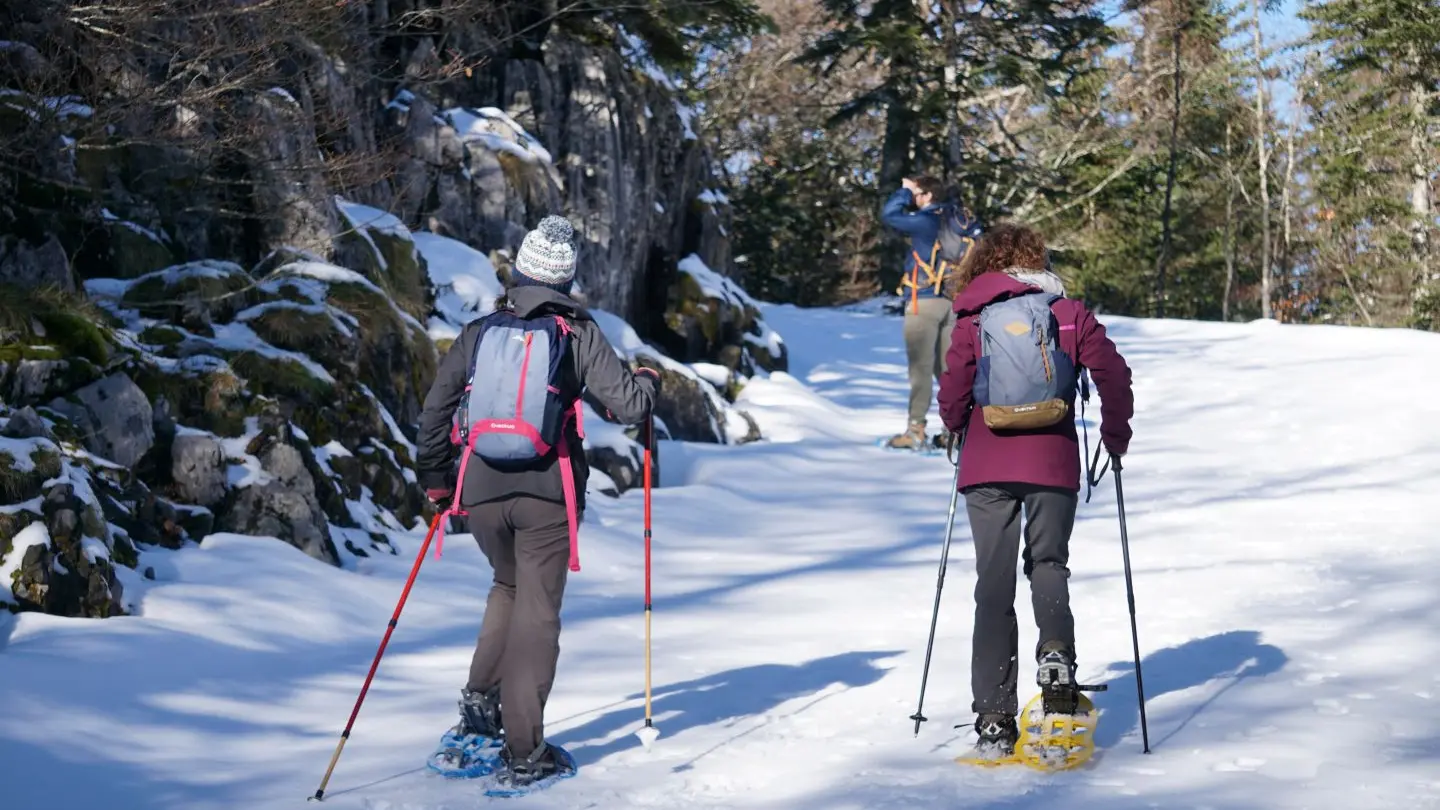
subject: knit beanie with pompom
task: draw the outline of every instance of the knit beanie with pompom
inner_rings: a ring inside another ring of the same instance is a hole
[[[515,260],[513,281],[515,285],[535,285],[547,287],[568,294],[575,279],[576,253],[573,243],[574,231],[570,222],[561,217],[552,215],[544,218],[537,227],[526,235]]]

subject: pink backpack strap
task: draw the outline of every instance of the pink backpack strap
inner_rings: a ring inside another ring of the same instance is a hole
[[[464,486],[465,476],[469,461],[473,454],[473,449],[478,433],[472,429],[461,457],[454,494],[452,502],[441,519],[442,525],[436,536],[435,554],[437,559],[442,557],[445,532],[444,527],[450,515],[463,516],[469,514],[462,508],[461,499]]]
[[[578,505],[574,474],[567,440],[564,436],[562,427],[562,432],[557,449],[568,524],[570,545],[569,570],[573,572],[580,571],[578,548]],[[566,412],[566,421],[572,418],[577,422],[577,430],[581,419],[577,400]]]

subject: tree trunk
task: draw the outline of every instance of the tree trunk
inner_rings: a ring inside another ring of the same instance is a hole
[[[1226,208],[1224,236],[1224,257],[1226,269],[1226,275],[1222,305],[1222,320],[1228,322],[1231,317],[1231,304],[1235,282],[1234,221],[1235,175],[1231,157],[1232,145],[1232,125],[1227,121],[1225,133]]]
[[[1260,0],[1251,0],[1256,62],[1256,116],[1262,228],[1261,263],[1261,318],[1272,318],[1271,239],[1268,176],[1269,153],[1267,143],[1267,124],[1265,108],[1265,91],[1263,37],[1261,25]]]
[[[961,0],[950,0],[941,4],[940,23],[942,27],[942,37],[945,44],[946,60],[943,73],[947,100],[945,160],[945,181],[953,186],[963,163],[963,146],[960,121],[961,85],[959,76],[960,50],[959,16]]]
[[[1304,99],[1304,91],[1303,84],[1298,84],[1294,104],[1294,108],[1287,137],[1287,159],[1284,186],[1282,190],[1282,203],[1283,253],[1281,262],[1282,276],[1288,286],[1291,282],[1292,258],[1292,224],[1291,195],[1294,179],[1296,139],[1300,124],[1300,116]],[[1302,76],[1309,71],[1302,68]]]
[[[1162,214],[1162,244],[1156,261],[1155,278],[1155,317],[1165,318],[1165,278],[1172,241],[1173,194],[1176,181],[1179,151],[1178,144],[1181,110],[1182,70],[1181,52],[1182,34],[1187,20],[1181,20],[1181,11],[1187,11],[1182,4],[1177,4],[1175,16],[1172,20],[1173,96],[1171,129],[1164,206]]]
[[[912,150],[915,116],[912,103],[913,94],[904,76],[910,72],[909,65],[897,60],[891,62],[890,71],[891,96],[886,109],[886,119],[879,180],[882,200],[901,187],[912,166]],[[892,229],[886,227],[879,279],[883,289],[894,290],[902,278],[907,239]]]
[[[1412,86],[1411,97],[1412,126],[1411,145],[1413,161],[1411,169],[1412,184],[1410,198],[1410,205],[1413,217],[1412,232],[1412,243],[1415,254],[1418,276],[1417,292],[1422,292],[1431,284],[1429,261],[1429,232],[1432,221],[1432,208],[1430,194],[1427,127],[1428,123],[1427,109],[1429,98],[1427,88],[1418,82]]]

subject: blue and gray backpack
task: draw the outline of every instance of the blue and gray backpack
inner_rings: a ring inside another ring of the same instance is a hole
[[[976,404],[981,407],[985,424],[993,430],[1023,431],[1049,427],[1065,419],[1078,384],[1078,365],[1059,348],[1059,323],[1051,309],[1051,304],[1062,296],[1047,292],[1036,292],[1007,299],[984,306],[976,320],[979,332],[977,368],[973,390]]]
[[[452,439],[488,462],[502,465],[536,461],[563,444],[564,425],[577,414],[574,401],[562,401],[561,374],[572,329],[560,315],[525,319],[508,310],[499,310],[482,319],[461,403],[453,422]],[[478,373],[482,384],[475,384]]]

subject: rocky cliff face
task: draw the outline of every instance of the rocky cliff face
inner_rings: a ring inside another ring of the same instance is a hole
[[[274,86],[236,90],[229,114],[250,126],[243,138],[194,112],[163,123],[137,115],[114,94],[92,99],[70,93],[45,55],[55,24],[39,14],[9,10],[13,40],[0,49],[0,138],[28,159],[24,172],[0,173],[0,585],[0,602],[66,615],[107,616],[133,609],[124,587],[157,575],[143,560],[149,547],[185,548],[217,530],[273,536],[328,564],[350,566],[367,555],[393,553],[390,534],[410,530],[428,509],[413,472],[415,423],[439,357],[463,323],[489,310],[508,278],[508,261],[527,229],[547,213],[567,214],[581,236],[579,284],[623,359],[662,367],[667,385],[657,412],[662,435],[690,441],[737,442],[760,438],[753,422],[729,404],[746,377],[785,366],[784,344],[761,320],[755,304],[728,280],[727,206],[711,187],[709,160],[670,90],[619,52],[551,33],[538,48],[489,65],[481,75],[438,83],[412,80],[435,55],[436,34],[406,39],[398,60],[407,68],[383,81],[376,66],[345,61],[315,42],[303,41]],[[616,495],[637,483],[640,452],[634,434],[587,414],[594,490]],[[116,49],[94,57],[127,91],[141,96],[156,74],[150,56]],[[366,5],[371,25],[408,10],[403,1]]]

